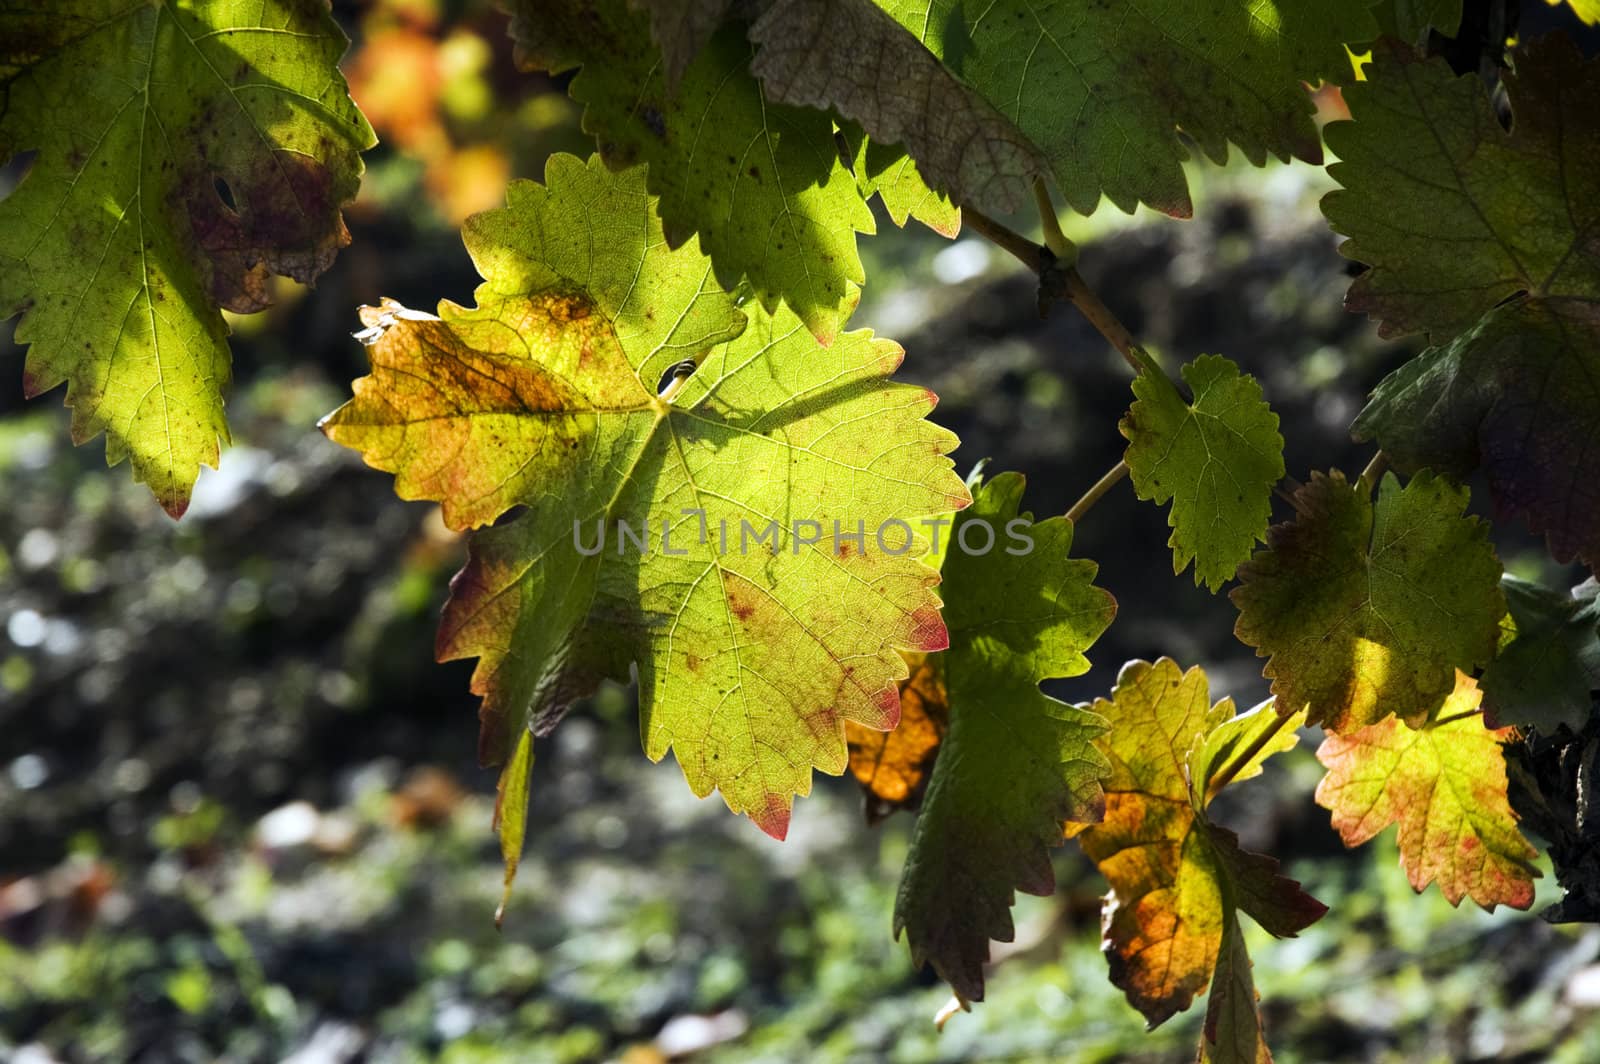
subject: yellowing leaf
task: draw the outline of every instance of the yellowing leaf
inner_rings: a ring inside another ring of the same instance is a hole
[[[15,339],[30,346],[23,388],[32,397],[66,382],[75,444],[105,432],[109,463],[130,459],[133,473],[174,517],[184,513],[201,464],[215,465],[228,432],[222,409],[231,366],[222,309],[245,314],[266,308],[272,274],[312,283],[349,239],[339,210],[355,194],[362,170],[359,152],[373,143],[373,133],[348,96],[336,63],[348,42],[324,6],[278,0],[249,4],[69,0],[47,5],[8,5],[0,14],[0,161],[30,149],[38,153],[27,176],[0,204],[0,318],[22,313]]]
[[[1163,371],[1144,355],[1145,368],[1132,384],[1136,399],[1118,427],[1129,442],[1126,458],[1137,496],[1161,504],[1172,501],[1169,517],[1174,573],[1179,573],[1193,560],[1196,582],[1215,590],[1227,582],[1265,533],[1269,521],[1271,490],[1284,475],[1283,440],[1277,431],[1278,417],[1264,401],[1259,384],[1221,356],[1203,356],[1184,366],[1181,372],[1195,399],[1186,402]]]
[[[1046,174],[1050,166],[1039,151],[1005,115],[957,77],[911,33],[869,0],[771,0],[749,33],[758,50],[751,68],[770,98],[783,103],[832,110],[859,124],[875,142],[905,147],[927,182],[959,203],[1009,214],[1027,203],[1033,178]]]
[[[1062,821],[1097,821],[1104,806],[1098,780],[1107,766],[1092,742],[1105,728],[1100,716],[1045,696],[1037,686],[1043,679],[1079,675],[1090,667],[1084,653],[1111,622],[1116,608],[1110,594],[1092,585],[1096,565],[1069,557],[1073,525],[1059,516],[1035,524],[1018,511],[1025,481],[1009,472],[974,486],[974,504],[955,519],[944,560],[942,589],[951,647],[933,658],[941,668],[952,717],[915,827],[895,910],[896,935],[904,930],[916,963],[930,963],[964,1001],[982,1000],[989,940],[1009,941],[1015,933],[1009,910],[1016,890],[1047,896],[1055,887],[1048,850],[1062,844]],[[1028,550],[1008,534],[1019,515],[1032,542]]]
[[[1392,474],[1383,477],[1376,503],[1336,472],[1316,475],[1292,497],[1297,519],[1269,529],[1268,546],[1238,571],[1241,583],[1230,595],[1240,612],[1235,634],[1269,660],[1265,668],[1281,713],[1307,707],[1309,721],[1341,733],[1373,723],[1390,714],[1418,724],[1453,691],[1456,668],[1478,668],[1494,656],[1505,603],[1499,584],[1500,568],[1481,520],[1462,516],[1468,492],[1423,472],[1403,488]]]
[[[647,162],[649,190],[660,199],[660,213],[668,242],[676,247],[694,235],[715,264],[721,286],[732,291],[746,275],[768,312],[783,299],[822,343],[829,343],[854,310],[865,275],[856,250],[856,232],[874,232],[875,223],[852,175],[839,158],[832,119],[820,111],[786,106],[768,98],[748,69],[753,52],[741,25],[726,25],[694,56],[676,87],[669,89],[642,18],[625,10],[619,0],[520,0],[513,26],[523,63],[555,73],[582,65],[569,90],[585,106],[584,129],[595,136],[602,155],[614,169]]]
[[[1127,212],[1141,202],[1174,216],[1189,217],[1192,207],[1180,163],[1188,154],[1176,135],[1180,127],[1207,157],[1222,163],[1232,142],[1257,166],[1271,156],[1321,162],[1321,144],[1302,82],[1348,79],[1351,69],[1342,43],[1372,39],[1377,29],[1362,3],[1345,0],[1302,0],[1265,4],[1249,0],[1158,0],[1152,3],[1040,4],[1025,0],[1002,0],[981,4],[954,4],[941,0],[878,0],[905,26],[1044,151],[1067,202],[1081,214],[1093,212],[1103,195]]]
[[[922,654],[907,654],[910,675],[900,682],[900,716],[898,724],[888,733],[851,721],[845,722],[850,768],[867,795],[866,815],[869,823],[875,823],[896,809],[918,809],[941,744],[949,728],[950,707],[942,673],[942,657]]]
[[[1535,898],[1532,879],[1539,874],[1530,863],[1537,853],[1520,834],[1509,802],[1502,742],[1513,734],[1509,729],[1489,730],[1476,710],[1481,694],[1470,677],[1460,674],[1455,692],[1433,720],[1416,730],[1391,717],[1345,736],[1329,735],[1316,754],[1329,771],[1316,791],[1316,801],[1332,812],[1332,823],[1348,847],[1362,844],[1392,823],[1398,823],[1401,862],[1415,891],[1435,881],[1453,906],[1467,896],[1488,910],[1500,903],[1526,910]]]
[[[609,172],[597,158],[552,157],[545,185],[518,182],[506,208],[477,216],[465,231],[469,249],[485,279],[472,309],[444,302],[436,317],[391,305],[368,315],[372,375],[356,383],[354,399],[324,422],[329,435],[396,476],[397,491],[442,502],[447,521],[457,528],[492,522],[513,507],[527,507],[516,517],[473,535],[467,566],[453,583],[437,646],[442,658],[479,656],[473,689],[483,696],[481,753],[488,763],[511,755],[524,731],[548,732],[568,706],[607,676],[624,681],[637,669],[645,750],[655,760],[674,750],[693,790],[702,796],[716,788],[734,809],[781,838],[795,793],[808,793],[813,767],[842,773],[846,763],[843,721],[891,728],[899,713],[897,681],[907,673],[898,651],[941,649],[948,642],[933,586],[938,579],[891,523],[882,550],[873,533],[892,520],[913,521],[967,504],[968,496],[944,455],[954,445],[950,434],[926,422],[930,392],[890,381],[902,351],[862,330],[822,348],[787,310],[739,312],[694,243],[669,250],[640,169]],[[656,395],[657,381],[683,358],[698,360],[698,370]]]
[[[1153,1026],[1186,1008],[1217,972],[1220,981],[1207,1020],[1206,1046],[1254,1041],[1264,1054],[1253,988],[1243,993],[1249,963],[1237,934],[1237,910],[1243,909],[1274,935],[1291,936],[1320,917],[1327,909],[1279,873],[1274,860],[1242,850],[1236,836],[1206,819],[1207,786],[1213,775],[1205,752],[1209,739],[1221,733],[1230,760],[1248,752],[1226,740],[1249,734],[1263,743],[1231,778],[1253,775],[1268,752],[1293,746],[1294,731],[1266,705],[1234,719],[1230,700],[1211,705],[1205,675],[1196,667],[1183,674],[1170,658],[1153,663],[1134,661],[1123,668],[1111,699],[1096,701],[1094,709],[1110,721],[1112,730],[1099,742],[1113,765],[1105,784],[1106,818],[1078,835],[1080,844],[1112,886],[1104,907],[1103,929],[1112,980]]]

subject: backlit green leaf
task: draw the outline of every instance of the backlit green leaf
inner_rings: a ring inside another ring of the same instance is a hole
[[[1215,590],[1228,581],[1264,535],[1269,521],[1271,491],[1284,474],[1282,437],[1278,434],[1278,418],[1263,399],[1259,384],[1221,356],[1203,356],[1183,367],[1182,374],[1194,397],[1187,403],[1159,367],[1144,356],[1145,368],[1132,384],[1136,399],[1118,427],[1129,442],[1126,458],[1137,496],[1161,504],[1172,501],[1169,520],[1175,574],[1194,561],[1196,582]]]
[[[1018,516],[1024,478],[1008,472],[974,487],[974,505],[956,518],[945,557],[941,590],[950,634],[950,649],[929,659],[940,667],[951,717],[914,832],[895,912],[896,934],[904,929],[916,963],[930,963],[964,1001],[981,1000],[989,940],[1011,940],[1014,889],[1047,896],[1055,887],[1048,850],[1061,844],[1063,821],[1098,821],[1105,806],[1099,783],[1107,764],[1092,743],[1106,726],[1097,714],[1049,698],[1037,688],[1041,680],[1082,674],[1090,665],[1084,654],[1116,614],[1113,597],[1092,583],[1097,567],[1090,561],[1069,559],[1073,525],[1060,516],[1033,524],[1030,515],[1020,514],[1030,550],[1007,532]]]

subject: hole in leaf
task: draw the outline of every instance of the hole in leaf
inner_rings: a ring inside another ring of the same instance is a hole
[[[34,150],[26,150],[17,153],[0,164],[0,202],[8,197],[13,190],[18,187],[31,169],[38,152]]]
[[[222,178],[216,177],[213,183],[214,188],[218,196],[228,209],[237,213],[238,209],[230,187]]]
[[[658,383],[656,395],[660,396],[674,380],[681,377],[686,378],[693,374],[698,365],[692,360],[683,360],[667,368],[663,373]]]

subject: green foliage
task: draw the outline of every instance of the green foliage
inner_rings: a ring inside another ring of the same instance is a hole
[[[1516,52],[1517,70],[1504,78],[1514,122],[1510,133],[1503,130],[1479,79],[1454,75],[1441,59],[1425,60],[1392,42],[1378,48],[1366,82],[1349,87],[1346,98],[1354,121],[1329,126],[1329,146],[1340,159],[1328,169],[1344,188],[1324,198],[1324,212],[1335,229],[1350,237],[1342,252],[1373,267],[1352,283],[1346,307],[1381,319],[1384,336],[1424,331],[1442,343],[1470,328],[1481,315],[1512,295],[1600,299],[1600,251],[1591,236],[1600,219],[1600,119],[1591,103],[1600,91],[1600,62],[1585,61],[1567,37],[1550,36],[1532,42]]]
[[[1296,0],[1265,6],[1244,0],[1181,0],[1152,4],[1038,5],[1019,0],[976,5],[937,0],[879,0],[966,82],[976,89],[1042,148],[1067,203],[1081,213],[1092,213],[1103,195],[1124,211],[1142,202],[1173,216],[1190,217],[1192,206],[1180,165],[1188,155],[1176,136],[1179,126],[1213,161],[1225,161],[1229,142],[1239,147],[1253,164],[1262,165],[1268,156],[1321,162],[1321,146],[1300,81],[1347,81],[1351,70],[1342,42],[1369,40],[1377,31],[1362,3],[1345,0]]]
[[[373,132],[347,95],[336,65],[348,42],[325,9],[278,0],[248,5],[75,0],[43,10],[11,5],[0,11],[0,161],[27,149],[38,153],[28,177],[0,203],[0,316],[23,315],[15,339],[30,346],[23,388],[32,397],[66,382],[75,443],[106,433],[108,462],[130,461],[134,475],[174,517],[185,512],[200,465],[217,463],[220,441],[229,439],[222,407],[231,372],[223,309],[248,314],[270,305],[273,274],[310,284],[349,239],[339,210],[355,193],[362,170],[359,153],[374,144]]]
[[[1269,660],[1264,670],[1284,711],[1307,707],[1309,720],[1341,733],[1372,724],[1392,714],[1416,725],[1453,691],[1455,670],[1481,667],[1494,656],[1505,600],[1498,583],[1501,571],[1482,520],[1462,516],[1468,492],[1430,474],[1418,474],[1403,489],[1392,473],[1383,478],[1375,504],[1363,482],[1353,487],[1337,472],[1318,474],[1292,496],[1297,520],[1270,529],[1267,548],[1239,570],[1241,585],[1230,594],[1240,611],[1236,634]]]
[[[1548,737],[1564,725],[1574,733],[1581,732],[1592,711],[1593,691],[1600,689],[1600,588],[1592,579],[1573,589],[1570,595],[1507,576],[1503,581],[1509,613],[1515,627],[1515,637],[1485,669],[1481,683],[1486,711],[1500,724],[1532,727]]]
[[[792,105],[831,109],[860,124],[874,141],[905,146],[929,181],[958,201],[1002,213],[1014,211],[1026,203],[1032,180],[1047,173],[1050,165],[1016,125],[948,69],[920,41],[870,0],[773,0],[749,32],[759,51],[751,67],[771,99]]]
[[[850,150],[851,162],[862,198],[868,199],[876,195],[894,222],[903,228],[911,217],[944,236],[953,237],[960,229],[960,211],[946,196],[931,189],[923,179],[914,161],[900,149],[884,146],[865,137],[857,127],[845,126],[840,132]]]
[[[1174,573],[1179,573],[1194,560],[1196,581],[1215,591],[1228,581],[1264,535],[1269,521],[1271,491],[1284,474],[1283,441],[1277,430],[1278,418],[1263,399],[1259,384],[1221,356],[1204,356],[1183,367],[1182,374],[1195,399],[1186,402],[1163,371],[1141,353],[1146,366],[1132,384],[1136,399],[1119,426],[1129,441],[1127,460],[1138,497],[1160,504],[1173,501],[1169,516]]]
[[[1099,781],[1108,766],[1092,743],[1106,728],[1100,716],[1045,696],[1037,687],[1041,680],[1079,675],[1090,667],[1085,653],[1116,615],[1115,600],[1092,583],[1097,567],[1091,562],[1068,558],[1074,526],[1060,517],[1030,525],[1031,552],[1013,554],[1002,548],[970,554],[985,538],[969,532],[984,525],[1000,544],[1019,513],[1024,478],[1007,472],[984,483],[973,477],[973,506],[956,518],[944,562],[942,591],[950,648],[929,659],[940,672],[950,721],[915,830],[895,910],[895,932],[905,931],[915,962],[929,962],[964,1001],[982,1000],[989,940],[1011,941],[1013,889],[1048,896],[1055,886],[1047,850],[1062,843],[1062,822],[1098,821],[1105,811]]]
[[[1454,37],[1459,29],[1462,16],[1462,0],[1382,0],[1373,11],[1383,33],[1419,47],[1424,44],[1430,30],[1448,37]]]

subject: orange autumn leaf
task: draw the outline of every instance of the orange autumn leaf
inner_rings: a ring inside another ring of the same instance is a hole
[[[919,807],[940,746],[949,726],[950,707],[938,657],[912,653],[904,655],[912,672],[900,685],[901,716],[899,724],[890,732],[875,731],[853,721],[845,722],[851,772],[862,785],[866,795],[866,815],[869,823],[875,823],[897,810]]]
[[[1507,795],[1508,785],[1502,743],[1514,729],[1490,730],[1477,710],[1482,693],[1472,678],[1458,672],[1456,689],[1433,720],[1416,730],[1392,716],[1346,736],[1329,735],[1316,754],[1328,771],[1316,790],[1316,801],[1332,813],[1332,824],[1348,847],[1363,844],[1391,824],[1398,824],[1401,862],[1414,889],[1419,892],[1435,880],[1452,906],[1469,897],[1487,910],[1501,904],[1527,910],[1534,898],[1533,878],[1540,874],[1530,863],[1537,853],[1521,834]]]

